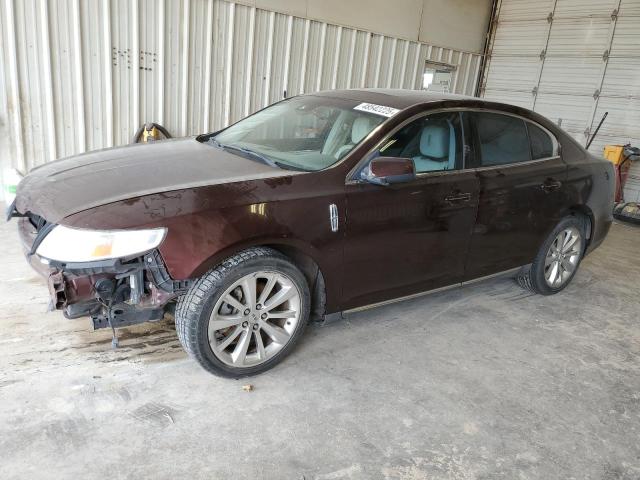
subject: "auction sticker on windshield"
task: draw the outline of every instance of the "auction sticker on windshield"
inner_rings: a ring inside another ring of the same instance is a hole
[[[391,117],[401,110],[394,108],[386,106],[368,103],[362,103],[353,108],[356,110],[375,114],[380,115],[386,117]]]

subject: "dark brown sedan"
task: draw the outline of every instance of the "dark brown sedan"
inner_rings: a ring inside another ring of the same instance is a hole
[[[98,151],[47,164],[35,170],[21,182],[9,216],[20,217],[19,228],[28,259],[48,279],[53,305],[69,318],[91,316],[95,328],[125,326],[159,319],[175,307],[177,333],[186,351],[211,373],[234,377],[255,374],[276,365],[294,347],[310,318],[336,318],[343,312],[511,272],[523,287],[545,295],[559,292],[573,279],[582,257],[603,242],[612,221],[614,178],[611,164],[593,156],[553,123],[536,113],[521,108],[469,98],[398,90],[345,90],[305,95],[281,101],[219,132],[184,139]]]

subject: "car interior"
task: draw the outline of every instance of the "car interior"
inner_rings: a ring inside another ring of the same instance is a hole
[[[501,165],[531,160],[528,137],[525,122],[521,119],[505,115],[490,113],[475,113],[475,124],[480,143],[481,157],[483,166]]]
[[[460,129],[456,126],[460,116],[456,113],[448,113],[444,114],[434,114],[415,121],[402,128],[392,136],[386,144],[381,147],[379,154],[383,156],[407,158],[413,158],[417,173],[452,170],[460,167],[459,162],[461,158],[461,148]]]
[[[374,118],[370,117],[359,116],[353,120],[350,133],[350,141],[337,149],[336,153],[334,155],[336,159],[341,159],[371,131],[375,128],[379,122],[376,122]]]

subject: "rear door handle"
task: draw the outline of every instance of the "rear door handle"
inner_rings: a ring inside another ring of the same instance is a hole
[[[452,203],[463,202],[467,202],[471,200],[471,193],[457,193],[453,194],[450,194],[443,199],[447,202]]]
[[[555,180],[551,179],[549,179],[540,185],[541,189],[546,192],[550,192],[556,190],[557,190],[562,186],[562,182],[560,181]]]

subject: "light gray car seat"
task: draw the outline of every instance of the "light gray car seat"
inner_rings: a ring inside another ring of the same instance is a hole
[[[354,120],[352,125],[350,143],[346,144],[339,148],[334,156],[338,159],[342,158],[372,130],[377,124],[373,119],[366,117],[359,117]]]
[[[455,169],[455,136],[453,127],[450,123],[447,125],[443,123],[436,123],[432,124],[427,124],[422,130],[419,143],[420,155],[413,157],[417,173],[422,172],[450,170]]]

